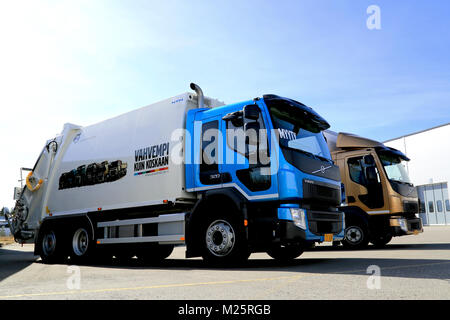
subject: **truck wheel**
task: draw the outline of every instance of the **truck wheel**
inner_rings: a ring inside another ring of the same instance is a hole
[[[64,258],[63,253],[63,243],[62,239],[54,228],[50,228],[45,230],[44,230],[40,239],[39,245],[41,246],[41,251],[40,256],[44,264],[49,264],[63,262]]]
[[[86,227],[80,227],[75,229],[72,236],[71,255],[70,253],[71,260],[77,263],[85,263],[89,261],[92,254],[91,254],[94,250],[94,243],[91,239],[92,237],[90,233]]]
[[[346,227],[344,240],[342,240],[343,246],[348,249],[360,249],[365,248],[368,244],[369,240],[368,239],[368,232],[367,228],[360,224],[353,223]]]
[[[171,255],[173,251],[174,247],[174,245],[153,245],[147,246],[139,249],[138,256],[137,254],[138,258],[139,259],[145,263],[156,263],[161,261],[165,259]]]
[[[300,245],[291,245],[283,246],[280,245],[272,247],[269,251],[268,249],[267,253],[268,255],[274,259],[283,262],[287,262],[293,260],[298,257],[304,252],[304,248]]]
[[[209,219],[202,231],[203,241],[203,259],[209,263],[214,264],[225,264],[242,262],[249,258],[249,254],[243,226],[243,223],[239,225],[238,219],[225,216],[227,217],[217,217]]]
[[[393,236],[389,233],[384,233],[386,234],[375,235],[371,241],[371,242],[375,247],[380,248],[384,247],[387,244],[391,241],[392,237]]]

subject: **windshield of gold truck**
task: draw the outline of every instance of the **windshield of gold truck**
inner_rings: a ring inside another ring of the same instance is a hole
[[[405,165],[407,163],[400,156],[389,152],[390,151],[378,151],[378,155],[381,162],[385,170],[387,177],[391,181],[413,185],[410,179]]]
[[[328,123],[310,108],[296,101],[276,96],[270,96],[270,98],[264,97],[268,107],[272,120],[273,125],[279,138],[279,143],[281,147],[296,150],[308,156],[325,161],[331,162],[331,156],[327,145],[322,133],[322,131],[329,127]]]

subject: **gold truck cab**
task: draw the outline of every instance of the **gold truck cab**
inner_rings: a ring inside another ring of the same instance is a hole
[[[400,151],[390,148],[379,142],[347,133],[336,134],[328,132],[325,136],[335,163],[339,166],[342,181],[344,185],[346,197],[342,209],[345,213],[345,237],[342,242],[344,246],[352,248],[361,248],[366,246],[369,241],[378,246],[386,245],[394,236],[417,234],[423,231],[421,219],[415,215],[418,213],[418,199],[416,189],[411,182],[404,164],[409,159]]]

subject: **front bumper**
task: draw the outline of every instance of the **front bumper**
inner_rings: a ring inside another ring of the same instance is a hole
[[[413,218],[395,217],[391,217],[389,221],[390,226],[393,230],[393,235],[396,236],[409,235],[414,234],[416,235],[423,232],[422,218],[418,217]]]
[[[338,241],[343,240],[345,227],[344,223],[344,214],[341,212],[318,211],[312,210],[305,210],[305,224],[304,228],[297,226],[292,217],[290,207],[278,208],[278,217],[279,221],[278,226],[278,232],[280,240],[287,242],[295,242],[302,241],[315,242]]]

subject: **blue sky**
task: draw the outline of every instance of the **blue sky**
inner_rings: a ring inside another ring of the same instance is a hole
[[[2,42],[0,53],[0,89],[1,109],[0,148],[9,151],[7,159],[2,156],[0,170],[5,183],[0,188],[0,202],[8,201],[18,178],[18,167],[32,166],[45,141],[61,131],[65,122],[87,125],[189,90],[189,83],[193,81],[201,86],[206,95],[231,103],[271,93],[296,99],[312,107],[330,122],[332,130],[350,132],[378,140],[385,140],[445,123],[450,122],[450,1],[317,0],[313,1],[122,1],[116,0],[42,1],[5,1],[0,3],[0,35]],[[381,11],[381,30],[369,30],[366,26],[368,5],[377,4]]]

